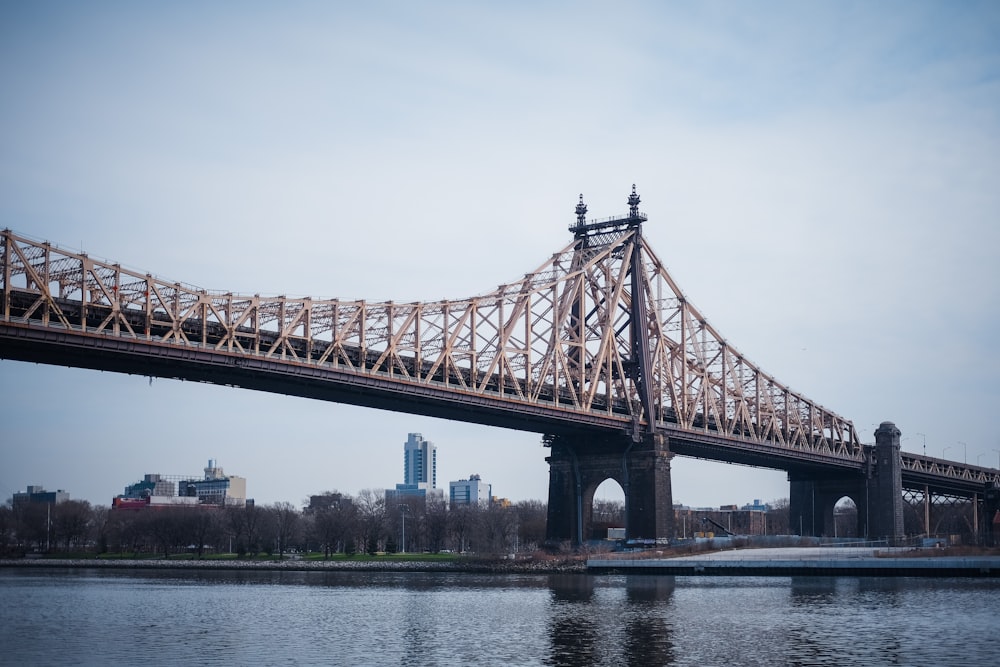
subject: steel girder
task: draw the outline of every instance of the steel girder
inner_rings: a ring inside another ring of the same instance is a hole
[[[671,430],[763,445],[816,458],[862,463],[865,455],[852,423],[779,383],[731,346],[685,297],[641,234],[642,216],[634,209],[626,224],[590,223],[578,225],[575,239],[523,278],[469,299],[406,303],[259,296],[211,291],[133,271],[3,230],[0,256],[3,321],[217,352],[290,364],[322,367],[406,385],[435,387],[458,395],[483,396],[520,405],[603,417],[622,430]],[[951,469],[946,474],[965,476],[967,472]]]

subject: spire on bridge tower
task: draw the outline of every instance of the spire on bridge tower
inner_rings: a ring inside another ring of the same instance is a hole
[[[576,239],[588,239],[588,246],[595,241],[601,243],[607,242],[611,238],[608,234],[614,234],[640,227],[641,223],[647,220],[646,216],[639,211],[640,198],[636,191],[636,187],[633,183],[631,195],[628,197],[629,213],[627,217],[613,217],[588,223],[586,219],[587,207],[583,200],[582,193],[575,209],[576,222],[568,228]]]
[[[636,185],[632,184],[632,191],[627,201],[629,205],[629,218],[635,218],[639,217],[639,211],[638,207],[641,200],[636,191]]]

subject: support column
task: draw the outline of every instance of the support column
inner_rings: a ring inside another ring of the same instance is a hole
[[[638,443],[627,452],[625,465],[628,471],[628,487],[626,491],[627,539],[647,539],[656,540],[671,539],[675,533],[671,478],[670,474],[672,454],[669,450],[668,438],[661,434],[647,434],[642,442]]]
[[[550,466],[550,472],[546,532],[546,541],[555,544],[568,541],[576,543],[581,539],[575,507],[577,483],[575,478],[572,452],[566,443],[556,441],[550,444],[552,449],[551,454],[546,460]]]
[[[983,505],[983,533],[984,535],[983,544],[987,546],[996,546],[1000,545],[1000,486],[997,486],[992,483],[987,483],[984,488],[982,503]]]
[[[570,542],[577,546],[591,538],[591,518],[594,492],[606,479],[615,479],[625,492],[626,539],[671,539],[674,534],[674,519],[670,473],[671,454],[666,437],[660,434],[646,434],[638,442],[625,435],[611,436],[582,434],[578,436],[545,436],[544,443],[552,449],[546,460],[550,466],[550,476],[546,539],[552,545]]]
[[[871,453],[874,458],[873,472],[868,480],[869,512],[870,525],[869,536],[873,538],[883,538],[894,541],[904,537],[903,514],[903,501],[901,476],[902,466],[900,450],[900,433],[893,422],[882,422],[875,432],[876,444]]]
[[[789,508],[789,529],[791,533],[803,536],[815,536],[820,533],[816,530],[822,523],[817,515],[815,499],[816,491],[816,480],[810,480],[792,479],[790,483]]]

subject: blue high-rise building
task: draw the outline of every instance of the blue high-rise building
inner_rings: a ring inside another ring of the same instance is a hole
[[[404,446],[404,485],[416,485],[421,489],[436,488],[436,447],[432,442],[425,440],[420,433],[409,433],[407,441]]]
[[[405,496],[426,498],[431,496],[443,499],[443,491],[437,489],[436,482],[437,469],[436,464],[436,447],[432,442],[425,440],[420,433],[409,433],[408,438],[404,446],[404,483],[396,485],[394,490],[386,489],[387,500],[395,500]]]

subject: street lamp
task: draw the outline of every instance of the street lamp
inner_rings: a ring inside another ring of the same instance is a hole
[[[997,452],[998,454],[998,467],[1000,467],[1000,449],[994,449],[993,451]]]
[[[922,433],[916,433],[914,434],[922,437],[923,445],[923,455],[926,456],[926,435]]]
[[[944,448],[942,452],[942,458],[945,458],[945,455],[947,451],[952,447],[950,445],[945,447]]]
[[[400,504],[398,507],[401,513],[402,523],[402,538],[401,553],[406,553],[405,534],[405,521],[409,508],[407,504]]]
[[[963,446],[963,463],[967,463],[967,447],[966,443],[961,441],[957,441],[957,444],[959,444]]]

